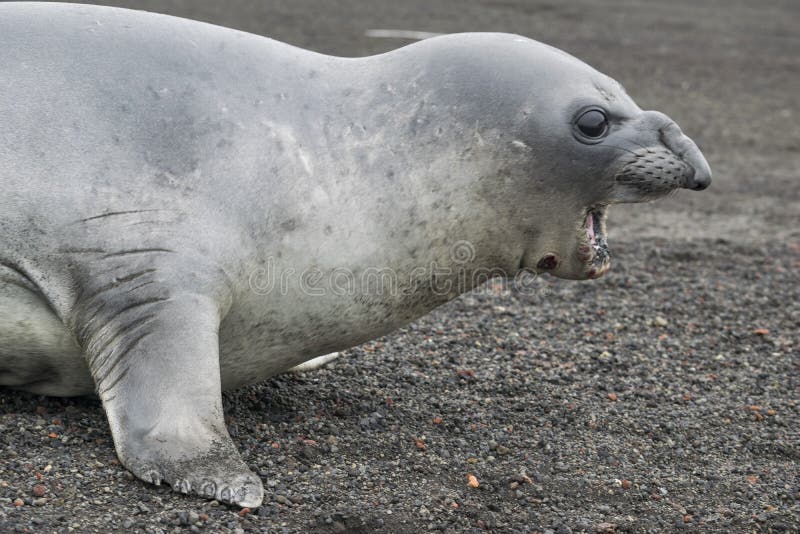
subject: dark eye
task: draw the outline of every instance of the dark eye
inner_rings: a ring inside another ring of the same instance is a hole
[[[601,138],[607,133],[609,125],[607,115],[599,109],[590,109],[579,116],[575,124],[582,135],[590,139],[595,140]]]

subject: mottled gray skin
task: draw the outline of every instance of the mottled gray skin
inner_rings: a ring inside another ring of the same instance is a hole
[[[599,276],[608,268],[608,257],[587,239],[586,212],[612,203],[647,200],[681,187],[700,189],[709,184],[710,170],[694,144],[664,114],[641,111],[617,83],[565,53],[526,38],[502,34],[463,34],[431,39],[383,55],[356,59],[328,57],[246,33],[166,16],[92,6],[2,2],[0,10],[0,385],[48,395],[100,395],[122,463],[141,479],[247,506],[260,505],[263,487],[239,457],[224,427],[220,390],[255,382],[315,357],[387,333],[473,286],[471,278],[444,291],[433,289],[456,275],[419,272],[429,265],[464,273],[498,269],[511,277],[523,268],[579,279]],[[357,276],[369,269],[391,269],[401,290],[390,294],[359,286],[346,294],[332,290],[326,276],[345,269]],[[587,106],[601,107],[611,118],[610,134],[597,144],[582,144],[574,135],[576,113]],[[287,272],[319,274],[313,293],[291,276],[283,288],[270,288],[269,278]],[[467,256],[452,251],[468,241]]]

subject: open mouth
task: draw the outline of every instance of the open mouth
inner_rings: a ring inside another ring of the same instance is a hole
[[[606,272],[610,266],[610,254],[605,235],[605,228],[606,206],[595,206],[588,209],[582,226],[585,233],[584,243],[579,247],[578,252],[580,258],[587,267],[587,277],[592,278],[597,278]]]

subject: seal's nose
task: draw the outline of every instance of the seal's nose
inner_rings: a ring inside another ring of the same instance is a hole
[[[706,165],[707,170],[708,168],[708,172],[699,173],[695,168],[694,171],[693,176],[689,181],[688,179],[687,188],[699,191],[706,189],[710,185],[711,181],[711,174],[707,164]]]
[[[688,137],[684,135],[678,125],[673,120],[669,120],[660,129],[660,135],[662,143],[692,168],[693,172],[690,177],[688,177],[684,186],[685,188],[699,191],[705,189],[710,185],[712,173],[710,168],[706,160],[701,152],[694,142]]]

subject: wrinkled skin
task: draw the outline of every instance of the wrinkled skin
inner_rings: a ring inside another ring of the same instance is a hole
[[[0,361],[0,385],[48,395],[100,395],[122,463],[141,479],[245,506],[261,504],[262,483],[241,461],[223,423],[220,390],[258,381],[328,352],[349,347],[397,328],[479,283],[475,273],[488,272],[513,276],[522,268],[577,280],[600,276],[610,265],[604,235],[606,205],[652,199],[678,188],[703,189],[711,174],[699,150],[664,114],[640,111],[619,84],[563,52],[516,35],[464,34],[431,39],[379,56],[356,59],[327,57],[245,33],[164,16],[82,5],[6,3],[0,4]],[[347,272],[353,279],[372,270],[391,275],[393,292],[370,284],[341,287],[336,276]],[[588,108],[608,118],[598,139],[583,138],[578,124]]]

